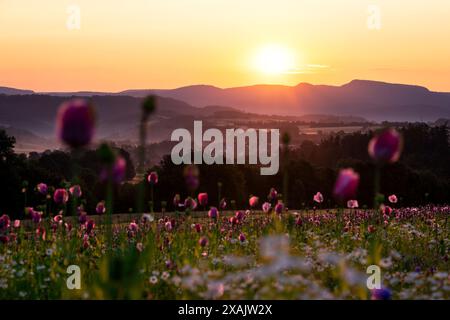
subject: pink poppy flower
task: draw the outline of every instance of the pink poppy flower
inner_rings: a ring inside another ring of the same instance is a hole
[[[200,205],[202,206],[206,206],[208,202],[208,194],[206,193],[199,193],[198,196],[198,200]]]
[[[158,183],[158,176],[157,172],[153,171],[148,175],[147,179],[149,183],[154,185]]]
[[[249,199],[249,203],[250,207],[254,208],[255,207],[258,205],[259,199],[258,197],[254,196],[253,196]]]
[[[397,196],[394,194],[393,194],[389,196],[388,199],[390,203],[397,203],[398,201]]]
[[[201,247],[205,247],[208,243],[208,239],[207,238],[203,236],[203,238],[202,236],[199,240],[199,244]]]
[[[68,199],[69,199],[69,195],[66,189],[60,188],[55,190],[53,197],[54,202],[58,204],[63,204],[67,203]]]
[[[219,217],[219,213],[217,208],[215,207],[211,207],[209,211],[208,212],[208,217],[212,219],[217,219]]]
[[[79,185],[75,185],[71,187],[70,188],[69,190],[71,195],[75,198],[80,198],[82,195],[81,187]]]
[[[48,186],[44,183],[39,183],[36,188],[39,193],[43,195],[46,195],[48,191]]]
[[[313,196],[313,200],[318,203],[322,203],[324,199],[322,194],[319,192],[318,192]]]
[[[263,212],[267,213],[269,212],[271,208],[271,204],[268,202],[264,202],[262,206],[262,208]]]
[[[59,137],[64,143],[73,148],[77,148],[85,146],[89,144],[93,138],[95,127],[95,112],[93,107],[83,99],[75,99],[65,102],[60,107],[57,116],[57,132]]]
[[[352,209],[360,207],[359,206],[359,204],[357,200],[348,200],[347,203],[347,207]]]
[[[371,157],[376,161],[381,162],[387,162],[392,163],[398,161],[402,150],[403,144],[402,138],[400,134],[395,129],[391,128],[385,130],[371,139],[368,146],[368,152]]]

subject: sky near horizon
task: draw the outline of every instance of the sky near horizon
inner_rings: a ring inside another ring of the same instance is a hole
[[[450,0],[410,0],[406,1],[374,0],[137,0],[130,1],[118,0],[0,0],[0,85],[39,91],[72,91],[81,90],[114,91],[142,88],[172,88],[194,84],[208,84],[224,87],[269,83],[292,85],[302,82],[340,85],[355,79],[366,79],[422,85],[434,91],[450,91]]]

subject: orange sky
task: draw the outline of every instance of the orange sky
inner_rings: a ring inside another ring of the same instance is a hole
[[[413,0],[403,1],[381,0],[185,0],[70,0],[0,0],[0,85],[44,91],[100,90],[115,91],[133,88],[170,88],[199,83],[228,87],[261,83],[277,83],[294,85],[300,82],[343,84],[355,78],[424,85],[435,91],[450,91],[450,0]],[[290,70],[267,74],[254,63],[268,45],[276,45],[286,51],[290,58]],[[69,30],[66,25],[69,17],[68,8],[72,3],[80,7],[80,29]],[[369,28],[368,23],[374,16],[368,5],[377,5],[381,15],[381,26],[379,30]]]

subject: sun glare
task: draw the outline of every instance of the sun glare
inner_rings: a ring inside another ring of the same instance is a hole
[[[292,71],[295,67],[294,55],[291,51],[284,47],[277,45],[267,45],[259,50],[256,55],[254,62],[255,68],[261,72],[268,74],[279,74],[286,73]]]

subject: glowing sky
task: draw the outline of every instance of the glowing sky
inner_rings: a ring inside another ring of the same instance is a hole
[[[354,79],[370,79],[423,85],[438,91],[450,91],[450,0],[413,0],[403,1],[381,0],[161,0],[0,0],[0,85],[44,91],[94,90],[115,91],[132,88],[170,88],[200,83],[226,87],[263,83],[278,83],[292,85],[302,82],[333,84],[342,84]],[[255,67],[267,46],[278,46],[289,58],[289,70],[282,70],[288,62],[272,61],[273,67]],[[66,25],[69,15],[67,9],[72,3],[80,7],[80,29],[69,30]],[[381,15],[381,28],[377,30],[368,28],[368,18],[373,16],[373,11],[369,12],[369,5],[377,5]]]

